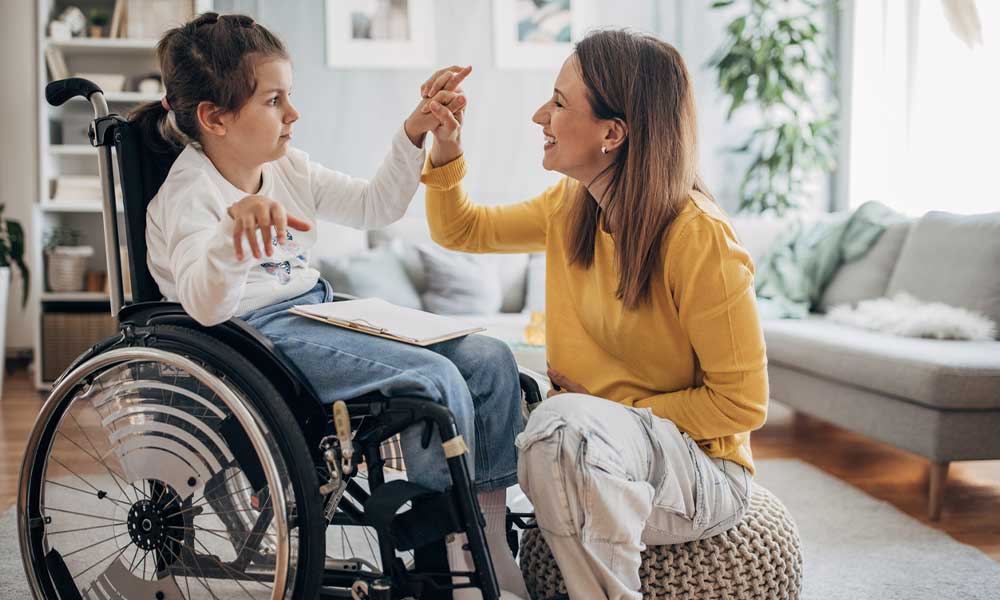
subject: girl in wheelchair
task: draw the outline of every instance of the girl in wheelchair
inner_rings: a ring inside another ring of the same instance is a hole
[[[523,428],[517,365],[505,343],[476,334],[423,349],[319,323],[287,312],[292,306],[332,301],[334,291],[309,264],[309,253],[316,241],[316,221],[322,219],[361,229],[382,227],[402,217],[417,187],[425,158],[424,137],[444,123],[435,113],[420,110],[431,102],[454,113],[463,110],[466,100],[458,86],[470,70],[458,71],[433,98],[423,98],[393,137],[389,153],[371,181],[356,179],[321,166],[290,145],[293,127],[300,116],[291,102],[292,66],[282,41],[250,17],[206,14],[165,34],[157,48],[166,92],[162,102],[143,106],[131,117],[148,139],[156,138],[180,153],[147,211],[148,268],[168,301],[178,301],[193,318],[207,327],[237,316],[261,332],[307,377],[325,404],[377,392],[386,396],[409,395],[445,405],[452,411],[473,457],[470,466],[485,519],[490,552],[501,587],[527,597],[521,576],[505,541],[505,489],[518,480],[514,440]],[[450,481],[440,441],[421,449],[420,429],[413,426],[401,434],[409,480],[435,490],[445,490]],[[455,536],[448,546],[449,565],[453,571],[472,571],[462,536]],[[478,590],[459,590],[455,598],[478,597]]]

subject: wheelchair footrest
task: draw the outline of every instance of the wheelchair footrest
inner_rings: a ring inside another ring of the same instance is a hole
[[[450,488],[444,492],[438,492],[408,481],[397,480],[383,484],[374,490],[364,506],[365,518],[383,535],[388,535],[396,549],[401,551],[412,550],[441,539],[454,532],[462,531],[461,520],[453,501]],[[411,502],[411,509],[397,515],[398,510],[407,502]]]

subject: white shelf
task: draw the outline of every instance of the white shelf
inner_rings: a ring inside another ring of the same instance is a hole
[[[162,98],[162,93],[121,92],[104,92],[105,100],[109,103],[133,103],[158,101]],[[77,102],[89,102],[88,99],[82,96],[74,96],[70,101]]]
[[[47,291],[41,293],[41,300],[46,302],[57,301],[73,302],[84,301],[109,301],[109,295],[103,292],[55,292]]]
[[[47,302],[70,302],[93,301],[110,301],[110,297],[108,293],[104,292],[92,292],[88,291],[78,292],[58,292],[46,291],[41,293],[41,300]],[[125,297],[125,302],[131,302],[131,295],[129,293]]]
[[[59,156],[97,156],[96,147],[83,144],[55,144],[48,147],[49,151],[52,155]]]
[[[47,200],[39,203],[43,212],[56,213],[98,213],[102,212],[103,200],[87,201],[51,201]],[[121,202],[122,200],[120,195],[116,195],[117,212],[122,214],[123,210]]]
[[[47,38],[46,41],[49,46],[56,47],[68,51],[113,51],[117,50],[126,51],[151,51],[155,49],[157,43],[156,39],[103,38],[74,38],[66,40],[58,40]]]

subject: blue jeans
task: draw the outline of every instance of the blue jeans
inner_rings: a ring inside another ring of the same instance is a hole
[[[286,312],[291,306],[332,301],[332,289],[321,279],[312,290],[298,297],[241,315],[242,319],[268,337],[286,357],[300,369],[325,404],[357,397],[376,390],[387,397],[406,396],[420,398],[446,405],[454,414],[458,428],[470,450],[469,467],[478,492],[507,488],[517,482],[517,457],[514,439],[524,428],[517,366],[509,348],[502,341],[485,336],[473,335],[421,348],[325,324]],[[441,492],[452,482],[436,428],[430,446],[423,450],[420,441],[424,426],[420,423],[403,431],[401,438],[408,480]]]

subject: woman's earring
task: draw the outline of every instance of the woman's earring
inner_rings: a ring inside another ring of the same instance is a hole
[[[607,152],[607,148],[606,146],[602,146],[601,149],[602,154],[606,154]]]

